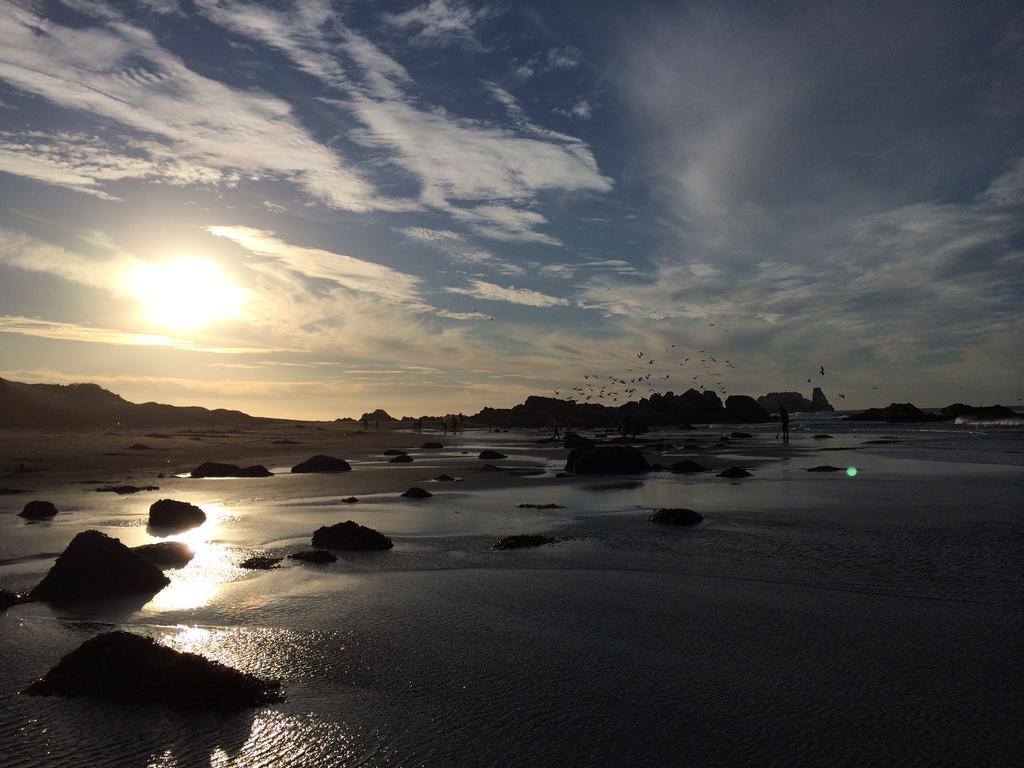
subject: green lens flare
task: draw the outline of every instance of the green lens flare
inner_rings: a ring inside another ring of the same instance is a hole
[[[847,468],[846,472],[849,477],[854,477],[857,475],[858,471],[856,467],[851,466]]]

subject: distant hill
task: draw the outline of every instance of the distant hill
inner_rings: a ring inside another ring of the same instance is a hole
[[[211,410],[199,407],[180,407],[151,402],[135,404],[95,384],[88,383],[67,385],[45,384],[25,384],[0,378],[0,427],[9,428],[127,426],[167,426],[176,425],[235,426],[254,423],[257,419],[239,411],[220,409]]]

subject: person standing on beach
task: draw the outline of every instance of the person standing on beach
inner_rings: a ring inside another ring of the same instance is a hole
[[[789,415],[788,411],[784,406],[780,405],[779,412],[783,439],[783,443],[789,443]]]

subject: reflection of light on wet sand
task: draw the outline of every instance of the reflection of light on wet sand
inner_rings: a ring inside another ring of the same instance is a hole
[[[202,507],[208,518],[201,526],[176,534],[153,540],[160,541],[178,541],[187,544],[196,554],[184,568],[165,571],[172,583],[156,594],[147,607],[153,610],[162,611],[192,609],[207,605],[217,594],[223,584],[238,579],[241,573],[234,563],[231,551],[224,545],[216,542],[222,526],[232,515],[222,505],[214,503],[204,503]]]
[[[210,756],[210,768],[236,768],[258,766],[310,766],[347,764],[358,756],[353,746],[354,739],[338,724],[325,721],[311,714],[300,716],[291,716],[272,711],[259,714],[254,720],[248,739],[233,755],[222,748],[216,749]]]

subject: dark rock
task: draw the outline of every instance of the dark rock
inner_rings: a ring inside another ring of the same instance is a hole
[[[648,515],[648,520],[659,523],[678,526],[692,525],[701,522],[703,519],[702,515],[691,509],[679,508],[662,508]]]
[[[812,395],[811,399],[812,409],[817,412],[828,411],[834,411],[834,407],[828,401],[820,387],[814,387],[812,391]]]
[[[931,414],[925,414],[910,403],[893,403],[884,408],[872,408],[858,414],[849,415],[849,420],[866,421],[877,421],[891,423],[927,422],[950,420],[947,416]]]
[[[352,496],[342,498],[341,502],[348,504],[359,503],[359,498]]]
[[[729,437],[732,439],[748,439],[753,437],[753,435],[748,433],[740,432],[734,432],[736,431],[730,433]]]
[[[239,563],[239,567],[244,569],[259,570],[269,570],[278,568],[280,563],[284,559],[281,557],[276,557],[255,555],[248,558]]]
[[[144,450],[151,450],[151,447],[145,444],[139,443],[134,443],[127,448],[130,450],[137,450],[135,451]]]
[[[507,456],[501,452],[489,449],[485,449],[479,453],[478,458],[484,460],[498,460],[507,458]]]
[[[789,413],[804,412],[831,411],[835,410],[828,402],[820,388],[815,387],[812,393],[812,400],[807,400],[800,392],[773,392],[757,398],[757,404],[771,414],[778,414],[782,405]]]
[[[439,442],[435,441],[428,441],[421,444],[420,448],[426,450],[430,450],[443,449],[443,444]]]
[[[1021,418],[1021,414],[1001,405],[983,406],[977,407],[960,403],[955,403],[942,409],[942,415],[952,419],[961,418],[972,420],[992,420]]]
[[[557,479],[561,479],[573,477],[572,473],[568,473],[563,471],[562,472],[558,472],[555,476]]]
[[[719,477],[730,478],[741,478],[750,477],[753,475],[742,467],[734,466],[723,471],[718,474]]]
[[[186,543],[175,541],[165,541],[132,547],[131,550],[160,568],[178,568],[187,565],[193,558],[195,553]]]
[[[273,475],[265,466],[258,465],[242,468],[237,465],[217,462],[205,462],[191,472],[191,478],[241,477],[267,477]]]
[[[396,456],[388,460],[388,464],[412,464],[413,460],[412,456],[404,452],[401,456]]]
[[[575,450],[568,456],[565,470],[579,474],[587,475],[632,474],[650,472],[650,466],[640,451],[633,447],[622,445],[606,445],[580,449],[580,453],[574,456]]]
[[[29,520],[39,520],[51,518],[58,514],[58,510],[52,502],[39,500],[34,500],[26,503],[19,516]]]
[[[342,459],[320,454],[312,457],[290,468],[292,473],[327,473],[346,472],[352,470],[348,462]]]
[[[382,452],[382,455],[389,456],[398,456],[405,455],[406,451],[399,449],[391,448],[393,449],[387,449]]]
[[[0,613],[4,612],[9,608],[15,605],[33,602],[28,596],[6,590],[7,589],[0,589]]]
[[[347,521],[335,525],[322,527],[313,534],[312,543],[314,547],[338,550],[366,551],[391,549],[393,545],[391,539],[375,530],[358,524],[352,521]]]
[[[155,565],[114,538],[109,537],[99,531],[89,530],[76,535],[45,577],[28,595],[33,599],[60,605],[67,605],[134,594],[155,594],[170,582]]]
[[[833,439],[833,436],[829,434],[816,434],[812,436],[812,439],[820,440],[825,439]]]
[[[567,432],[563,441],[563,447],[570,449],[586,446],[591,446],[595,444],[595,441],[589,438],[584,437],[574,432]]]
[[[628,435],[633,436],[649,432],[649,425],[643,417],[636,413],[627,413],[620,421],[620,433],[624,436]]]
[[[833,466],[829,465],[814,466],[816,467],[805,468],[805,471],[810,472],[832,472],[843,471],[843,468]]]
[[[864,441],[863,442],[864,445],[890,445],[895,444],[901,442],[895,438],[878,438],[880,439],[875,439]]]
[[[24,693],[32,695],[92,698],[129,705],[152,704],[188,710],[206,709],[224,711],[260,706],[283,700],[279,683],[259,679],[193,653],[183,653],[158,644],[152,639],[121,631],[96,635],[67,655],[42,678],[33,683]]]
[[[455,478],[447,474],[442,473],[434,479],[438,482],[454,482]]]
[[[155,491],[161,489],[157,486],[147,486],[139,487],[131,485],[124,485],[120,486],[105,486],[94,489],[97,492],[107,492],[122,495],[132,494],[145,491]]]
[[[433,494],[423,488],[414,486],[409,488],[401,494],[402,497],[414,499],[423,499],[430,498]]]
[[[698,473],[710,471],[709,468],[691,460],[683,460],[672,464],[669,468],[672,473]]]
[[[383,409],[375,409],[374,411],[365,413],[357,420],[360,422],[364,422],[375,423],[376,421],[387,422],[398,421]]]
[[[538,504],[525,503],[518,505],[518,508],[525,509],[547,510],[550,509],[560,509],[565,508],[561,505],[555,504],[556,503]]]
[[[522,534],[504,537],[493,545],[492,549],[501,551],[542,546],[542,545],[554,543],[556,539],[534,534]]]
[[[202,509],[190,503],[169,499],[160,499],[152,504],[149,511],[149,520],[148,525],[154,528],[164,528],[182,530],[201,525],[206,521],[206,516]]]
[[[323,564],[336,562],[338,558],[332,553],[328,551],[318,549],[316,550],[307,550],[292,554],[288,556],[291,559],[317,564]]]
[[[271,441],[272,444],[289,445],[300,445],[301,443],[288,439],[280,439]]]
[[[767,410],[760,405],[754,398],[744,395],[733,395],[726,398],[725,411],[726,420],[735,423],[762,423],[770,421],[771,417]]]
[[[490,463],[482,465],[478,469],[479,471],[484,472],[494,472],[503,471],[498,467]]]

